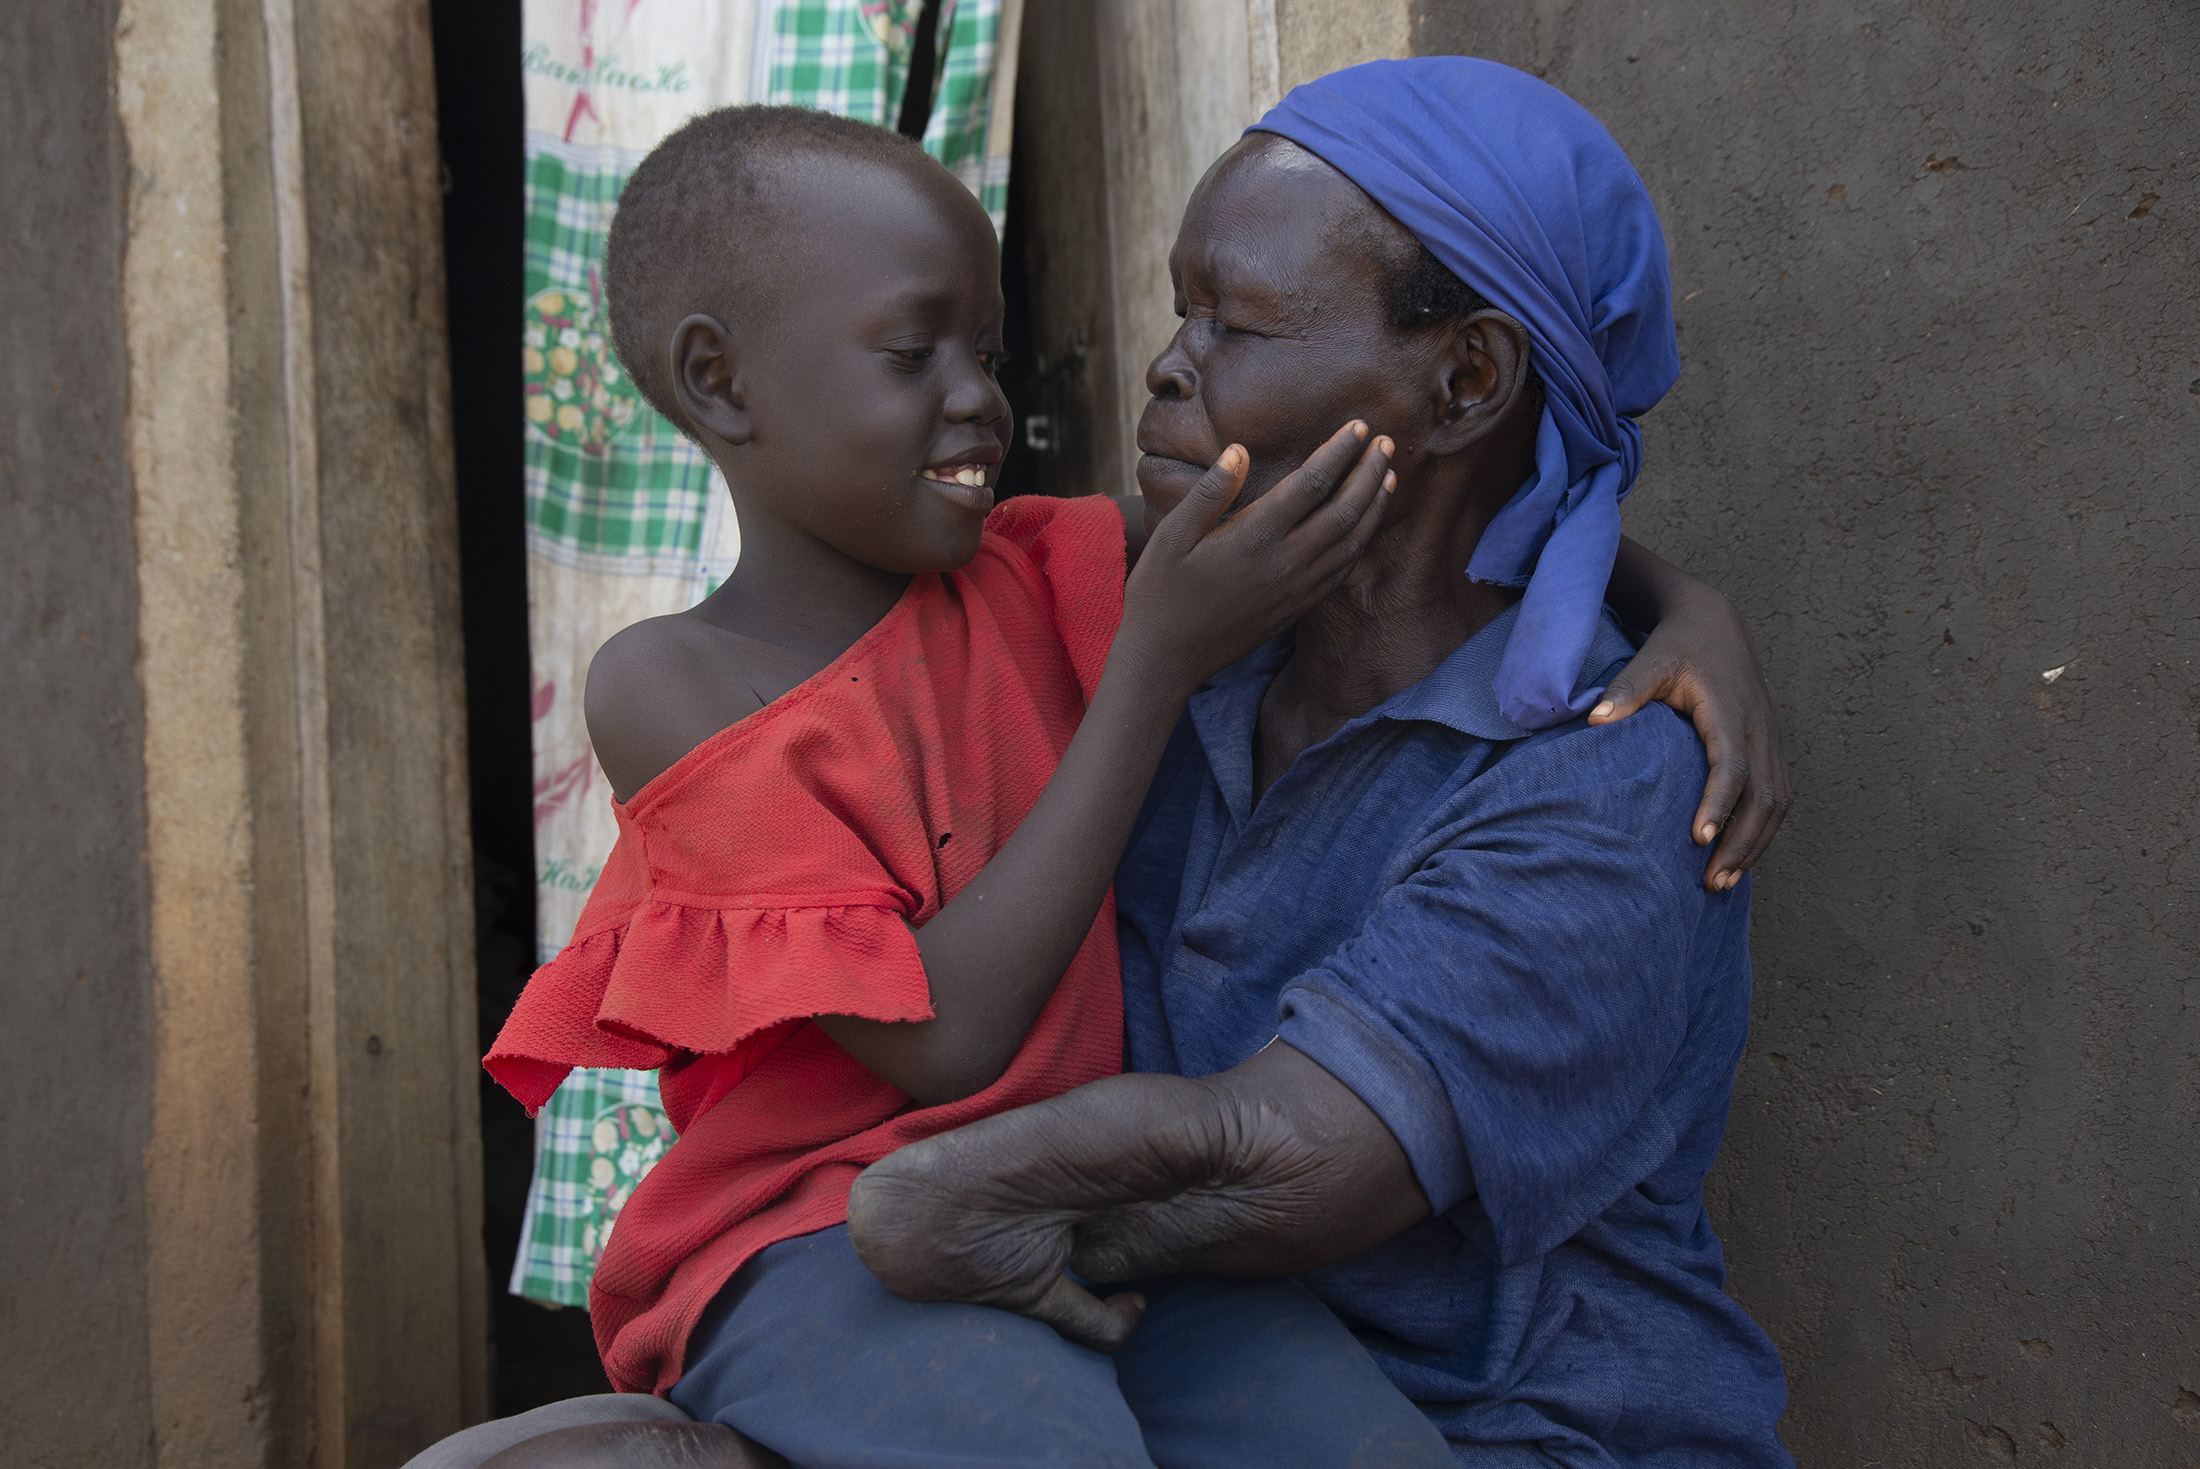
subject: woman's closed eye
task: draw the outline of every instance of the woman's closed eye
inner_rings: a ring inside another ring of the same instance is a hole
[[[1211,336],[1236,340],[1266,339],[1276,335],[1279,324],[1258,313],[1224,307],[1194,306],[1178,315],[1189,321],[1201,321]]]

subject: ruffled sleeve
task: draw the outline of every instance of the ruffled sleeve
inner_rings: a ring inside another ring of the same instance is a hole
[[[1005,501],[988,516],[987,529],[1034,562],[1051,595],[1053,616],[1088,702],[1094,694],[1123,614],[1126,570],[1125,533],[1121,512],[1113,500],[1097,495],[1066,499],[1027,494]]]
[[[769,1055],[793,1025],[825,1013],[897,1022],[931,1019],[928,984],[911,930],[886,895],[829,895],[849,901],[780,906],[714,906],[707,896],[654,893],[621,922],[574,941],[532,979],[485,1061],[488,1071],[532,1112],[543,1104],[574,1065],[656,1070],[683,1054],[730,1056],[741,1074]]]

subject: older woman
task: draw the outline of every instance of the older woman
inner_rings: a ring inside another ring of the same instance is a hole
[[[1134,1332],[1144,1299],[1128,1288],[1102,1299],[1079,1284],[1182,1275],[1299,1276],[1350,1326],[1469,1464],[1781,1465],[1782,1368],[1769,1339],[1721,1290],[1723,1258],[1702,1202],[1748,1020],[1747,884],[1703,883],[1688,832],[1705,758],[1689,727],[1664,706],[1595,726],[1582,717],[1631,652],[1602,600],[1619,537],[1617,505],[1641,459],[1635,423],[1678,374],[1662,234],[1642,182],[1595,119],[1544,83],[1485,61],[1374,62],[1298,88],[1209,173],[1191,203],[1171,261],[1183,326],[1150,371],[1140,476],[1150,506],[1165,511],[1228,442],[1244,443],[1271,483],[1350,415],[1397,440],[1399,485],[1379,538],[1340,590],[1287,636],[1210,683],[1178,731],[1118,877],[1131,1063],[1136,1072],[906,1148],[864,1174],[850,1207],[858,1251],[902,1295],[1006,1306],[1105,1351]]]

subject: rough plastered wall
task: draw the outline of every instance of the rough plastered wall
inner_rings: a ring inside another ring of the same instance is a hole
[[[0,1435],[8,1465],[132,1465],[151,1462],[144,1333],[147,1238],[141,1158],[148,1139],[151,1030],[140,696],[134,669],[137,601],[124,428],[127,379],[117,300],[124,176],[109,73],[114,4],[88,3],[0,7],[0,197],[5,197],[9,266],[0,279],[0,736],[0,1189]]]
[[[1637,162],[1661,208],[1671,249],[1685,372],[1647,422],[1648,470],[1627,515],[1632,532],[1729,590],[1756,623],[1782,708],[1800,801],[1756,888],[1757,1010],[1714,1197],[1738,1295],[1779,1340],[1793,1387],[1786,1433],[1804,1466],[2029,1463],[2171,1469],[2200,1464],[2200,779],[2200,6],[2144,0],[1842,0],[1838,3],[1420,0],[1416,49],[1491,56],[1539,72],[1599,113]]]

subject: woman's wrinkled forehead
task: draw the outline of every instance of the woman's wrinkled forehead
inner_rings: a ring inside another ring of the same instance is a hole
[[[1311,311],[1340,297],[1355,298],[1380,285],[1384,246],[1399,241],[1411,246],[1411,237],[1346,176],[1307,149],[1277,135],[1256,133],[1241,139],[1209,168],[1189,202],[1169,261],[1181,288],[1194,277],[1243,289],[1260,289]]]

